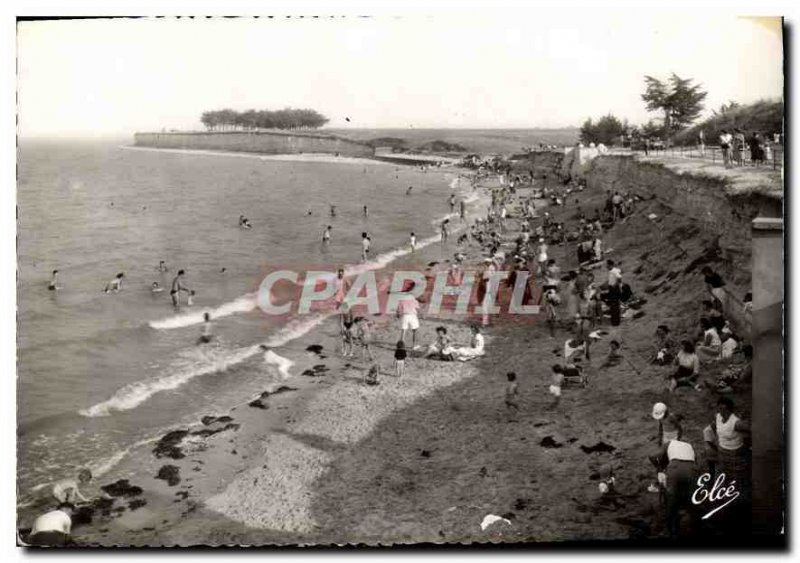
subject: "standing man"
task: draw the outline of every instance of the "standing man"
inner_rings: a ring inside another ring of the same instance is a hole
[[[183,276],[185,275],[185,271],[180,269],[172,282],[170,293],[173,305],[176,307],[180,307],[180,292],[185,292],[189,295],[191,290],[185,287],[182,283]]]
[[[362,239],[361,244],[362,242],[361,262],[366,262],[369,257],[371,242],[370,238],[367,232],[362,232]]]
[[[461,199],[459,204],[460,208],[460,213],[459,211],[460,219],[463,222],[465,219],[465,200]]]
[[[608,271],[608,285],[607,302],[608,302],[612,326],[619,326],[621,321],[621,294],[622,276],[620,268],[615,265],[614,261],[609,259],[606,263]]]
[[[451,194],[449,198],[449,201],[450,213],[454,213],[456,200],[455,194]]]
[[[416,338],[417,331],[419,328],[419,321],[418,316],[419,302],[414,296],[409,294],[414,291],[415,286],[414,282],[410,282],[406,292],[410,295],[398,302],[398,309],[397,313],[400,320],[401,327],[400,340],[404,342],[407,329],[412,331],[412,349],[417,349]]]
[[[678,438],[664,444],[656,462],[659,469],[658,479],[661,484],[665,486],[666,492],[667,525],[670,536],[674,537],[678,534],[680,521],[680,510],[685,507],[691,512],[693,524],[696,524],[696,512],[690,499],[696,487],[696,456],[691,444],[681,440],[682,431],[678,429]]]

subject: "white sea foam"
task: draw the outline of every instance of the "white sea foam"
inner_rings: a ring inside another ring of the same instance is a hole
[[[164,376],[152,379],[137,381],[121,388],[109,399],[79,412],[83,416],[92,417],[109,416],[112,412],[130,410],[138,406],[157,393],[176,389],[194,378],[224,371],[235,365],[244,361],[258,353],[258,346],[250,346],[229,352],[206,354],[204,358],[186,362],[186,366]]]
[[[253,293],[248,293],[230,302],[221,305],[214,309],[204,308],[184,314],[177,315],[154,321],[149,322],[149,327],[159,330],[166,330],[186,327],[202,323],[204,320],[204,313],[209,312],[212,320],[236,314],[249,312],[255,309],[257,305],[257,294]]]
[[[278,371],[284,379],[290,377],[291,373],[288,371],[294,364],[294,362],[284,357],[277,354],[271,350],[268,350],[264,355],[264,362],[271,365],[275,365]]]

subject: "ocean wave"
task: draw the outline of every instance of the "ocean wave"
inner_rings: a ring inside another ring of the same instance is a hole
[[[219,306],[213,309],[204,308],[184,314],[177,315],[154,321],[148,323],[150,327],[159,330],[166,330],[186,327],[202,323],[204,320],[204,313],[209,312],[212,319],[216,319],[236,314],[249,312],[255,309],[257,305],[257,294],[253,293],[249,293],[237,298],[232,301]]]
[[[175,372],[159,378],[134,382],[121,388],[109,399],[78,412],[82,415],[88,417],[97,417],[108,416],[115,411],[126,411],[135,408],[157,393],[176,389],[194,378],[224,371],[250,358],[259,352],[259,346],[250,346],[230,352],[203,353],[203,357],[187,362],[187,366]]]

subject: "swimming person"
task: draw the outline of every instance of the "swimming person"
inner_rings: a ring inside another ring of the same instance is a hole
[[[157,281],[154,281],[151,286],[151,292],[154,293],[158,293],[163,292],[163,289]]]
[[[330,216],[332,217],[336,217],[336,206],[334,205],[330,205]]]
[[[53,291],[60,289],[60,286],[58,286],[58,275],[59,271],[57,269],[52,271],[52,277],[50,282],[48,286],[48,290]]]
[[[120,272],[107,284],[104,290],[105,293],[114,292],[119,292],[122,288],[122,280],[124,277],[124,273]]]
[[[363,207],[363,213],[364,217],[367,217],[368,215],[368,207],[369,206],[365,205]]]
[[[326,229],[324,231],[322,237],[322,242],[326,245],[330,243],[331,238],[332,226],[328,225]]]
[[[409,186],[406,191],[406,196],[411,195],[412,189],[413,191],[413,186]]]
[[[160,260],[158,265],[157,270],[158,271],[163,273],[168,271],[168,268],[164,260]]]
[[[201,344],[209,343],[212,341],[213,337],[211,330],[211,317],[209,312],[205,312],[203,316],[204,320],[201,334],[198,341],[198,345]]]
[[[179,308],[180,304],[180,292],[183,291],[189,294],[190,290],[182,285],[181,281],[185,273],[185,271],[181,269],[178,272],[176,276],[172,282],[170,294],[174,306]]]
[[[239,218],[239,227],[246,229],[250,229],[252,226],[249,221],[244,215],[240,215]]]

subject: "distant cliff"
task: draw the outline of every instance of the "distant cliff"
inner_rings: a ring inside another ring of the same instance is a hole
[[[338,154],[345,156],[373,156],[373,148],[366,144],[341,137],[319,133],[262,131],[252,132],[231,131],[227,132],[141,132],[134,135],[135,146],[161,148],[197,150],[216,150],[273,154],[319,153]]]

